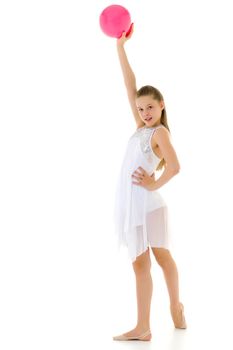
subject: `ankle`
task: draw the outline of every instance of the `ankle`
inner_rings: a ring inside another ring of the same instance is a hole
[[[181,302],[174,302],[176,303],[171,303],[170,306],[171,309],[179,309],[181,305]]]
[[[135,328],[138,330],[140,330],[142,332],[149,330],[150,330],[150,325],[148,324],[142,324],[138,323]]]

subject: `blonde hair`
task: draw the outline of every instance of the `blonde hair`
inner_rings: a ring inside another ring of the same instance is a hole
[[[159,102],[164,101],[163,95],[161,93],[158,89],[154,87],[149,85],[145,85],[138,90],[136,94],[136,98],[143,96],[147,96],[149,95],[153,97],[153,99],[160,101]],[[162,125],[167,128],[170,134],[170,130],[167,121],[167,115],[165,107],[164,107],[162,111],[161,118],[160,120]],[[157,167],[156,170],[160,170],[162,168],[166,165],[165,159],[163,158],[162,158]]]

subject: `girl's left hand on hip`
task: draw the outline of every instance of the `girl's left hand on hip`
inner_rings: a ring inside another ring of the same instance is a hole
[[[155,181],[154,174],[154,173],[150,176],[142,167],[138,167],[138,169],[134,171],[133,175],[132,173],[132,178],[136,179],[139,182],[133,182],[135,181],[131,182],[136,185],[141,186],[149,190],[154,190]]]

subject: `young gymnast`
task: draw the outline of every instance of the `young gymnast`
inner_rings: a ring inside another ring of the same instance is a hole
[[[160,91],[155,87],[148,85],[144,86],[137,90],[135,76],[128,61],[124,47],[125,42],[131,38],[133,33],[133,25],[127,38],[125,31],[117,41],[117,51],[130,105],[133,113],[137,128],[129,140],[117,183],[114,214],[118,246],[125,245],[128,249],[136,279],[137,311],[137,324],[133,329],[123,334],[113,337],[114,340],[137,340],[150,341],[152,336],[150,328],[150,310],[153,287],[151,273],[150,247],[155,258],[163,271],[170,299],[170,311],[175,328],[185,329],[187,326],[184,314],[184,307],[179,298],[178,270],[170,251],[169,218],[167,204],[157,190],[178,173],[180,169],[179,161],[171,141],[164,100]],[[162,175],[156,180],[153,171],[164,168]]]

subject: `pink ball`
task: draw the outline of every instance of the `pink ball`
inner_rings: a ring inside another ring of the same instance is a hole
[[[111,37],[120,38],[122,34],[123,30],[127,32],[130,28],[131,20],[130,15],[128,10],[122,6],[118,5],[111,5],[107,7],[102,11],[102,12],[99,19],[101,30],[107,35]]]

